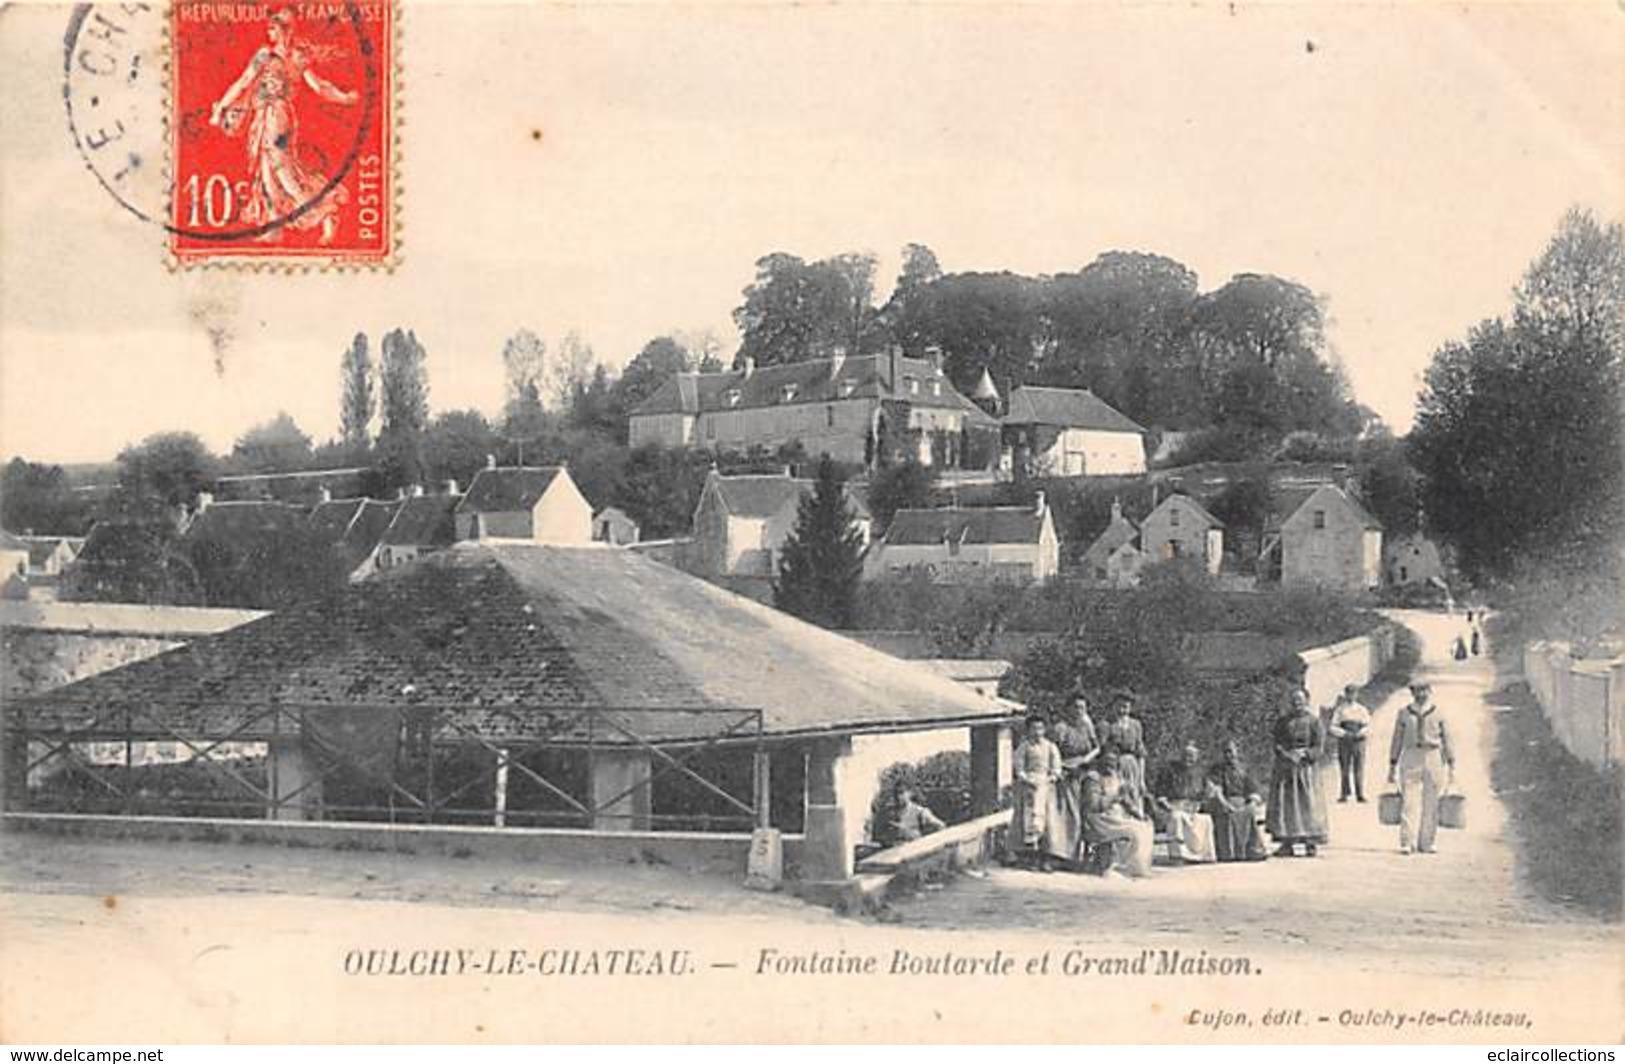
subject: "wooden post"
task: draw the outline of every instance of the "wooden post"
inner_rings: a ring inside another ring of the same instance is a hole
[[[497,762],[495,770],[494,801],[495,810],[494,826],[504,827],[506,823],[507,793],[509,764],[508,763],[508,748],[504,747],[497,750]]]
[[[756,827],[764,829],[771,827],[771,757],[767,750],[758,748],[753,755],[754,803],[756,807]]]

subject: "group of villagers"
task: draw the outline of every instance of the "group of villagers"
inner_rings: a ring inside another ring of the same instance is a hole
[[[1070,870],[1139,877],[1149,874],[1160,831],[1173,864],[1264,860],[1271,854],[1264,832],[1275,842],[1275,856],[1315,856],[1328,837],[1328,816],[1318,768],[1326,732],[1301,686],[1285,700],[1273,726],[1274,758],[1267,790],[1259,785],[1235,742],[1227,742],[1219,759],[1209,764],[1196,744],[1187,742],[1180,758],[1150,779],[1143,723],[1134,716],[1134,696],[1125,690],[1112,695],[1107,721],[1097,726],[1083,697],[1050,717],[1031,715],[1013,758],[1013,815],[1009,837],[1014,862],[1039,871]],[[1356,704],[1352,687],[1340,696],[1334,722],[1351,717],[1342,708]],[[1341,749],[1344,729],[1334,724]]]

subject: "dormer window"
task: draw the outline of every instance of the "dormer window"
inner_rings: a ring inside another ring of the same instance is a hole
[[[1317,530],[1324,530],[1326,527],[1326,512],[1323,510],[1316,510],[1313,514],[1313,527]]]
[[[904,380],[906,391],[910,394],[919,394],[920,383],[918,379],[908,375]]]
[[[730,408],[737,407],[741,398],[741,393],[739,389],[730,389],[725,392],[724,399],[726,405]]]
[[[780,398],[781,402],[792,402],[796,397],[798,389],[797,384],[786,384],[781,387],[780,394]]]
[[[942,383],[940,379],[933,379],[930,386],[932,395],[941,397],[942,392]]]
[[[838,393],[841,398],[846,398],[852,396],[855,392],[858,383],[852,379],[842,379],[838,384]]]

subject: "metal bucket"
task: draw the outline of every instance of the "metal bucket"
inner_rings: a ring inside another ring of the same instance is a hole
[[[1398,791],[1385,793],[1379,796],[1378,807],[1379,822],[1384,825],[1395,826],[1401,822],[1402,796]]]
[[[1458,794],[1448,794],[1440,797],[1438,803],[1438,822],[1441,828],[1456,829],[1463,829],[1466,825],[1466,810],[1465,797]]]

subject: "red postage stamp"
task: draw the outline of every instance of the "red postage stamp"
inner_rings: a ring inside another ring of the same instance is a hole
[[[172,5],[171,114],[170,250],[178,263],[239,262],[388,265],[395,255],[393,0],[343,0],[258,3],[235,0],[182,0]]]

